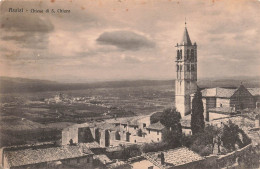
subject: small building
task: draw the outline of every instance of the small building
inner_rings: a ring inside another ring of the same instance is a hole
[[[2,159],[1,164],[3,168],[8,169],[32,168],[37,168],[41,169],[50,168],[61,168],[66,167],[75,168],[75,166],[83,166],[86,168],[92,168],[93,154],[90,150],[83,146],[75,145],[71,146],[51,147],[46,148],[42,147],[22,147],[2,148]]]
[[[162,141],[162,132],[165,127],[163,124],[161,124],[160,120],[159,122],[151,124],[146,128],[147,132],[146,130],[147,133],[146,136],[147,140],[149,140],[153,142],[158,142]]]

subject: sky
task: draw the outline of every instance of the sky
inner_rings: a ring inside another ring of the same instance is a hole
[[[192,43],[196,42],[198,46],[198,79],[213,77],[217,78],[237,76],[260,76],[260,0],[254,0],[48,0],[20,1],[0,0],[0,76],[18,77],[38,79],[44,79],[63,82],[86,82],[115,80],[158,79],[175,79],[176,70],[175,65],[176,50],[175,45],[181,41],[185,25],[186,17],[187,27]],[[56,13],[30,13],[31,9],[36,9],[40,10],[53,9]],[[9,8],[19,8],[25,9],[23,13],[8,12]],[[70,13],[57,13],[57,9],[70,10]]]

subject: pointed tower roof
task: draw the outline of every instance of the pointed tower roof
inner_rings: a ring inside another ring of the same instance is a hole
[[[192,45],[192,43],[189,36],[186,24],[186,20],[185,23],[185,29],[183,34],[183,38],[181,42],[182,45],[183,43],[184,41],[184,45]]]

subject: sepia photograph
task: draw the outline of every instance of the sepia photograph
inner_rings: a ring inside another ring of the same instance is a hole
[[[0,169],[260,169],[260,11],[260,0],[0,0]]]

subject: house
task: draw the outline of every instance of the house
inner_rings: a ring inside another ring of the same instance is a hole
[[[3,168],[9,169],[32,168],[59,168],[68,167],[72,168],[75,166],[83,166],[86,168],[92,168],[93,154],[88,148],[78,145],[74,145],[72,146],[49,147],[36,147],[38,146],[24,147],[20,146],[18,147],[7,147],[2,149],[2,159],[1,164]]]
[[[147,153],[143,155],[146,159],[150,161],[155,167],[162,169],[179,169],[186,168],[193,169],[202,168],[205,158],[194,152],[185,147],[179,147],[181,148],[172,149],[164,151],[152,152]]]
[[[145,129],[147,130],[146,133],[147,131],[146,138],[149,140],[155,142],[160,142],[162,139],[162,132],[165,127],[163,124],[161,124],[160,120],[159,122],[151,124]]]

